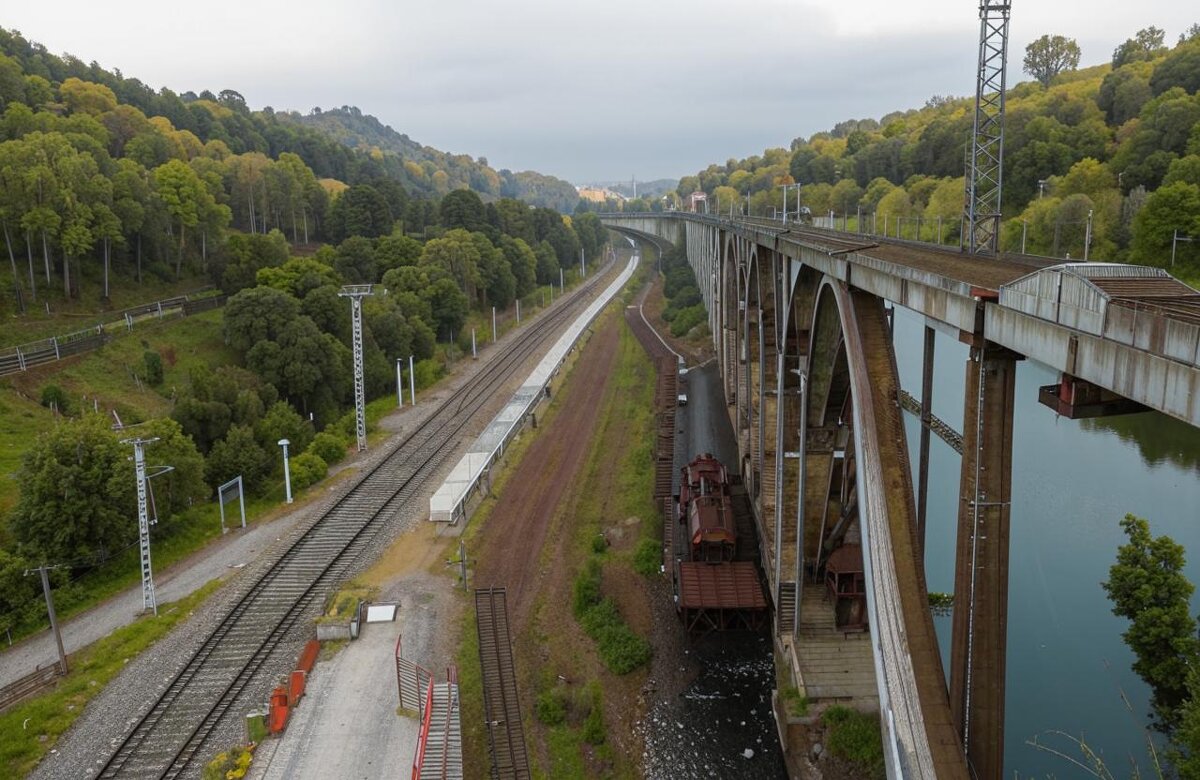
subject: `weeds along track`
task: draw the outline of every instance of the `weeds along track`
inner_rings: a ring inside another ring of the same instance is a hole
[[[556,338],[560,327],[585,308],[604,275],[600,273],[485,359],[476,379],[442,403],[425,421],[400,441],[282,553],[220,620],[217,626],[177,673],[98,773],[97,778],[178,778],[204,756],[200,749],[278,646],[348,574],[357,559],[370,548],[378,530],[404,505],[416,498],[431,475],[453,451],[468,425],[527,359]]]

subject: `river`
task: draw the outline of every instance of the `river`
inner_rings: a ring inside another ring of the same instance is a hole
[[[1006,709],[1005,778],[1080,777],[1081,769],[1029,742],[1037,740],[1080,760],[1082,751],[1065,735],[1086,741],[1116,777],[1133,776],[1132,761],[1146,777],[1155,777],[1147,750],[1149,690],[1130,668],[1134,657],[1120,638],[1128,622],[1113,615],[1102,587],[1119,545],[1126,541],[1118,522],[1129,512],[1148,519],[1154,535],[1167,534],[1188,548],[1187,576],[1200,585],[1200,431],[1155,412],[1081,422],[1062,418],[1037,402],[1037,387],[1057,381],[1056,373],[1032,360],[1018,363],[1014,434]],[[960,457],[934,435],[931,446],[926,566],[929,590],[952,592]],[[935,378],[932,405],[934,414],[962,431],[965,345],[939,332],[936,339]],[[920,397],[923,319],[897,307],[895,342],[903,387]],[[915,480],[920,428],[914,415],[905,415]],[[947,669],[951,619],[935,619]],[[1200,602],[1193,598],[1192,613],[1200,612]]]

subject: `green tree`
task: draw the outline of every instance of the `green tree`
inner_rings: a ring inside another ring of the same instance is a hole
[[[1113,613],[1130,621],[1130,627],[1122,636],[1136,656],[1133,668],[1151,688],[1155,714],[1160,723],[1169,727],[1178,722],[1179,708],[1188,698],[1188,667],[1200,663],[1200,641],[1197,637],[1197,622],[1189,612],[1189,600],[1194,588],[1183,574],[1185,560],[1183,547],[1166,536],[1152,536],[1147,520],[1128,514],[1120,523],[1129,541],[1118,549],[1116,564],[1110,567],[1108,580],[1102,584],[1113,606]]]
[[[179,160],[171,160],[154,170],[155,189],[164,206],[178,228],[178,252],[175,269],[176,278],[180,276],[188,228],[194,228],[199,224],[203,213],[214,206],[211,195],[196,173],[185,163]]]
[[[248,490],[253,490],[258,488],[269,471],[273,459],[272,455],[261,448],[249,426],[238,425],[230,428],[225,438],[215,443],[206,461],[205,470],[206,480],[213,489],[239,475],[243,476],[243,482]]]
[[[8,523],[21,549],[33,556],[48,561],[82,565],[107,557],[136,538],[135,483],[129,448],[120,445],[105,416],[86,414],[81,418],[64,422],[39,437],[25,456],[18,478],[22,491]]]
[[[1134,219],[1134,237],[1131,247],[1131,260],[1137,264],[1164,266],[1170,261],[1173,237],[1177,232],[1182,235],[1200,234],[1200,186],[1183,181],[1177,181],[1153,191]],[[1190,244],[1177,250],[1178,258],[1186,259],[1195,257],[1200,253],[1194,252]]]
[[[287,325],[299,315],[300,303],[290,294],[271,287],[256,287],[240,292],[229,299],[224,311],[223,329],[226,342],[240,353],[246,354],[259,342],[277,339]]]
[[[1059,35],[1046,34],[1027,45],[1023,65],[1024,71],[1035,78],[1044,86],[1048,87],[1054,78],[1060,73],[1077,69],[1081,54],[1080,49],[1075,40]]]
[[[292,406],[284,401],[276,401],[255,426],[255,437],[264,451],[270,451],[280,439],[287,438],[295,452],[301,452],[310,444],[315,434],[311,422],[300,416]]]
[[[1134,37],[1127,40],[1114,49],[1112,63],[1114,70],[1130,62],[1151,59],[1165,51],[1164,43],[1165,33],[1162,29],[1152,26],[1139,30]]]

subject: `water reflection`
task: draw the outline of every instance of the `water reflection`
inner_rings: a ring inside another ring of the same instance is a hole
[[[1120,637],[1128,623],[1112,614],[1101,585],[1124,537],[1118,523],[1127,511],[1149,519],[1154,533],[1170,535],[1189,549],[1187,576],[1200,585],[1200,432],[1160,414],[1144,414],[1087,421],[1062,419],[1037,402],[1037,386],[1054,382],[1058,377],[1045,366],[1027,360],[1019,364],[1015,407],[1006,706],[1005,777],[1076,777],[1078,768],[1031,744],[1056,731],[1086,738],[1088,745],[1103,757],[1115,776],[1131,776],[1136,763],[1144,777],[1154,776],[1146,748],[1149,690],[1129,668],[1134,658]],[[952,591],[960,458],[936,437],[931,447],[930,496],[926,558],[928,587],[936,591]],[[965,346],[939,332],[935,367],[934,412],[955,426],[961,426]],[[923,320],[900,308],[896,320],[897,358],[905,388],[919,395]],[[915,418],[905,416],[914,470],[919,432]],[[950,619],[935,619],[944,658],[948,652]],[[1060,737],[1055,749],[1072,747]]]

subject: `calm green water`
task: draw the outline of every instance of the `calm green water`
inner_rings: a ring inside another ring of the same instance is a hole
[[[1057,380],[1055,373],[1031,360],[1019,363],[1014,427],[1013,492],[1009,602],[1005,776],[1027,778],[1078,777],[1081,771],[1064,760],[1026,743],[1036,738],[1078,758],[1079,750],[1054,730],[1082,738],[1103,757],[1115,777],[1133,776],[1130,762],[1135,760],[1150,777],[1147,747],[1148,690],[1130,669],[1133,657],[1120,638],[1127,622],[1112,615],[1101,585],[1124,537],[1118,524],[1127,511],[1149,519],[1153,533],[1170,535],[1188,549],[1188,577],[1200,586],[1200,431],[1153,412],[1088,422],[1062,419],[1037,402],[1037,387]],[[932,438],[926,567],[930,590],[952,591],[960,456],[936,437]],[[941,333],[937,334],[933,412],[961,431],[966,347]],[[897,308],[895,343],[904,388],[919,397],[921,384],[922,319]],[[906,415],[914,473],[917,463],[919,428],[913,415]],[[944,660],[948,651],[950,619],[937,619]],[[1200,611],[1200,599],[1193,598],[1193,612]]]

